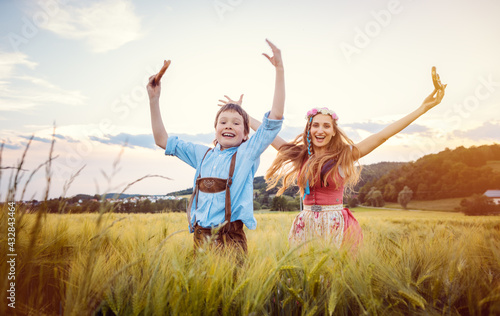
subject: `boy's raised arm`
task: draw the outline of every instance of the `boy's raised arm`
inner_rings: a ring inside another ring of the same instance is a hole
[[[156,81],[156,75],[154,75],[149,78],[147,89],[150,103],[151,121],[153,134],[155,141],[156,145],[162,148],[162,149],[166,149],[166,147],[168,136],[162,120],[159,103],[160,94],[161,90],[161,83]]]
[[[269,119],[281,120],[283,117],[285,97],[284,69],[281,55],[281,51],[272,43],[266,39],[266,41],[272,49],[273,56],[271,57],[265,53],[263,54],[271,63],[276,69],[275,89],[272,107],[270,112]]]

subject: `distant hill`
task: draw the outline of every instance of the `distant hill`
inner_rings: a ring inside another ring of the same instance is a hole
[[[414,193],[413,198],[417,200],[429,200],[470,196],[475,193],[481,194],[490,189],[500,189],[500,174],[498,166],[500,159],[500,144],[466,148],[462,146],[453,150],[447,149],[441,152],[424,156],[416,161],[405,164],[380,177],[367,182],[359,191],[361,200],[371,187],[375,187],[382,192],[385,201],[397,202],[397,194],[407,185]]]
[[[77,194],[71,198],[71,201],[76,201],[80,200],[84,201],[93,199],[100,200],[104,197],[103,196],[98,194],[94,195],[81,194]],[[108,193],[104,196],[105,200],[107,198],[116,198],[121,199],[135,197],[139,197],[144,196],[146,195],[136,194],[124,194],[112,193]]]
[[[104,198],[113,198],[120,199],[138,197],[145,196],[147,195],[141,194],[127,194],[121,193],[123,194],[115,193],[108,193],[106,194],[105,194]],[[103,196],[101,195],[100,197],[102,198]]]
[[[400,167],[407,164],[407,162],[382,162],[378,163],[366,165],[363,165],[361,172],[360,179],[353,189],[354,192],[359,192],[360,188],[366,184],[370,182],[374,181],[380,178],[391,171]]]
[[[193,187],[185,189],[184,190],[176,191],[168,193],[166,194],[168,195],[179,196],[188,195],[193,193]]]

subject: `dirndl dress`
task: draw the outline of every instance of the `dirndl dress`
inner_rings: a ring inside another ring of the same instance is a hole
[[[289,242],[291,246],[297,246],[306,242],[313,241],[317,241],[328,244],[332,244],[339,248],[342,246],[347,246],[352,250],[356,250],[362,241],[363,235],[361,227],[349,209],[343,207],[344,179],[343,169],[339,166],[338,171],[327,179],[327,184],[324,185],[323,178],[331,168],[335,165],[335,161],[329,161],[322,167],[321,176],[315,184],[309,187],[303,200],[304,206],[303,210],[298,214],[294,220],[289,233]]]
[[[291,246],[297,246],[306,242],[317,240],[321,242],[331,243],[338,248],[345,244],[356,249],[362,241],[363,237],[362,230],[358,222],[348,208],[344,208],[342,203],[335,205],[304,205],[304,209],[296,216],[291,227],[288,238]]]

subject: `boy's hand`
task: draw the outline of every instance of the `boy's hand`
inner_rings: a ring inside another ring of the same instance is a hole
[[[272,43],[268,40],[266,38],[266,41],[271,48],[273,53],[273,56],[271,57],[268,55],[264,53],[262,54],[277,68],[283,68],[283,62],[281,56],[281,51]]]
[[[158,74],[156,75],[154,80],[153,81],[153,86],[154,86],[158,85],[162,77],[168,68],[171,62],[170,60],[164,60],[164,64]]]
[[[159,100],[160,95],[161,91],[161,82],[156,83],[158,84],[153,83],[155,82],[156,75],[153,75],[149,77],[149,81],[147,86],[147,90],[149,97],[150,101],[155,100]]]
[[[150,100],[159,100],[161,89],[161,83],[160,81],[162,77],[168,68],[170,66],[171,62],[170,60],[164,60],[164,64],[160,70],[157,74],[150,77],[148,82],[147,89]]]
[[[228,101],[220,99],[217,101],[221,102],[217,105],[219,106],[223,106],[229,103],[237,104],[238,105],[242,106],[242,102],[244,94],[243,96],[243,94],[239,97],[241,98],[237,101],[232,100],[231,98],[226,95],[223,96],[228,99],[226,100]]]

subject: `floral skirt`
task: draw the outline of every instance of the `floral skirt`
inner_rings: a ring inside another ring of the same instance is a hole
[[[289,242],[291,246],[296,246],[308,241],[318,241],[324,243],[333,244],[339,249],[343,244],[356,249],[359,245],[363,238],[361,227],[348,208],[338,207],[331,207],[333,210],[313,211],[309,207],[305,205],[305,209],[298,214],[295,218],[289,233]]]

